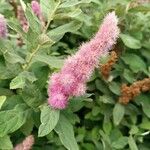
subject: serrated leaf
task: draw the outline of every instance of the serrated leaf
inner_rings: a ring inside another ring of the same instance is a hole
[[[119,124],[123,118],[125,111],[125,110],[124,106],[119,103],[116,103],[116,104],[113,110],[113,120],[115,125],[119,125]]]
[[[2,106],[6,99],[6,96],[0,96],[0,110]]]
[[[48,106],[43,106],[41,109],[41,115],[40,120],[41,118],[41,124],[39,128],[38,135],[40,137],[44,136],[50,133],[55,127],[56,126],[59,119],[59,110],[53,109]]]
[[[131,150],[138,150],[138,148],[132,136],[130,134],[130,137],[128,139],[129,146]]]
[[[55,129],[55,130],[59,136],[60,139],[63,145],[69,150],[79,150],[76,140],[74,136],[73,126],[71,124],[65,116],[61,114],[60,117],[59,121]]]
[[[17,105],[14,109],[10,110],[2,111],[0,113],[0,137],[2,137],[9,133],[11,133],[15,131],[21,127],[25,122],[27,118],[29,111],[29,109],[23,104],[19,105]]]
[[[125,45],[130,48],[133,49],[140,49],[142,46],[140,40],[138,40],[131,36],[126,34],[120,34],[120,37]]]
[[[3,136],[5,137],[0,137],[0,149],[3,150],[9,150],[13,149],[13,146],[9,136],[7,135]]]

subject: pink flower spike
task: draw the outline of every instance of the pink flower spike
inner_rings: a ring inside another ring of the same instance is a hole
[[[0,14],[0,38],[6,38],[7,36],[7,25],[6,20],[2,14]]]
[[[103,22],[96,35],[88,42],[81,45],[78,52],[74,55],[69,57],[65,62],[63,67],[62,68],[59,73],[55,74],[52,75],[50,85],[49,83],[48,93],[49,99],[48,99],[50,106],[56,109],[65,109],[68,103],[68,98],[71,96],[80,96],[84,94],[85,94],[86,88],[86,83],[89,79],[94,71],[95,67],[97,67],[99,63],[99,58],[109,52],[109,51],[116,42],[119,34],[118,22],[118,18],[116,17],[115,12],[111,12],[113,13],[110,13],[105,17]],[[59,96],[58,93],[62,93]]]
[[[31,150],[34,143],[34,139],[33,135],[29,135],[31,136],[26,137],[24,141],[16,146],[14,149],[15,150]]]
[[[31,3],[31,6],[33,11],[36,16],[40,17],[41,15],[41,10],[40,5],[37,1],[33,0]]]

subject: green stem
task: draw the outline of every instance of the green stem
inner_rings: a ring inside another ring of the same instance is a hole
[[[23,70],[28,70],[32,62],[33,57],[35,56],[40,48],[41,45],[38,44],[38,46],[36,48],[31,54],[25,65],[23,66]],[[55,13],[57,9],[60,4],[60,0],[55,7],[53,11],[49,17],[48,22],[45,28],[42,33],[43,34],[45,34],[50,24],[54,17]]]
[[[41,45],[38,45],[34,51],[33,50],[33,54],[32,52],[31,54],[25,65],[23,67],[24,70],[28,70],[31,64],[33,58],[37,53]]]
[[[60,0],[55,7],[53,11],[50,15],[48,19],[48,21],[45,28],[44,27],[43,33],[47,33],[46,32],[50,24],[54,17],[55,13],[57,9],[60,4]]]

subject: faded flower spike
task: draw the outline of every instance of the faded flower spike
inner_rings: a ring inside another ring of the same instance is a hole
[[[80,96],[86,93],[86,83],[89,79],[93,72],[96,66],[97,67],[98,67],[99,61],[100,56],[104,55],[109,52],[109,51],[116,42],[117,39],[119,34],[118,22],[118,18],[113,11],[112,13],[110,13],[105,17],[103,22],[99,30],[95,36],[88,42],[81,45],[78,52],[74,55],[69,57],[65,62],[64,66],[63,67],[59,73],[54,73],[51,77],[49,86],[48,91],[48,102],[51,107],[57,109],[65,109],[68,103],[69,97],[72,96]]]
[[[0,14],[0,38],[6,38],[7,36],[7,25],[6,20],[2,14]]]

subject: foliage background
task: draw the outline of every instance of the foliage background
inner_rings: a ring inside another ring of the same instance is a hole
[[[9,30],[8,39],[0,40],[0,133],[0,149],[12,149],[12,147],[23,140],[28,135],[33,134],[35,138],[34,150],[48,149],[55,150],[66,150],[64,149],[77,150],[78,148],[85,150],[149,150],[150,146],[150,106],[150,93],[142,93],[126,106],[119,104],[118,99],[120,95],[120,90],[121,84],[125,83],[132,84],[133,82],[150,76],[150,3],[133,6],[133,1],[129,0],[113,0],[84,0],[80,1],[76,0],[61,0],[60,4],[58,0],[41,0],[41,5],[45,16],[49,21],[49,15],[51,15],[51,22],[47,31],[43,33],[40,27],[40,22],[32,12],[29,5],[26,10],[26,16],[30,25],[29,33],[24,33],[16,18],[12,7],[7,0],[0,0],[0,11],[7,19]],[[97,30],[104,16],[114,9],[119,19],[119,25],[121,32],[119,40],[115,50],[119,52],[120,56],[118,61],[113,67],[111,74],[111,81],[104,80],[99,69],[96,70],[88,83],[88,90],[86,95],[82,97],[72,98],[67,109],[62,111],[53,110],[47,106],[47,93],[48,79],[52,72],[59,70],[63,64],[63,60],[69,55],[75,53],[82,42],[87,41],[92,37]],[[25,43],[21,48],[17,44],[17,38],[21,36]],[[32,1],[23,0],[26,4]]]

